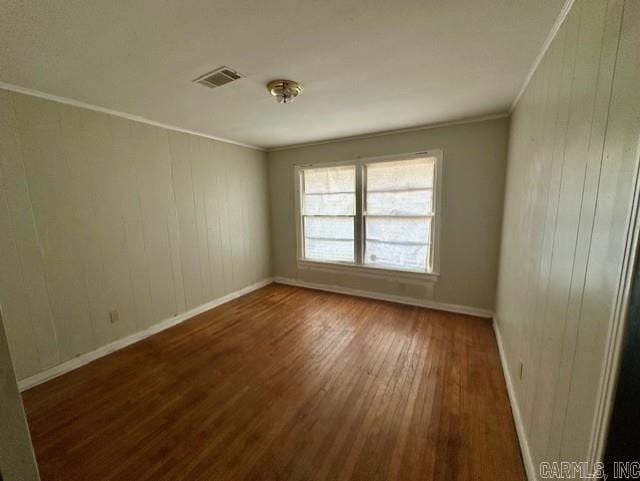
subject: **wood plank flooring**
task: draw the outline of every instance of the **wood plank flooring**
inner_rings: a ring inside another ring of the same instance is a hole
[[[249,481],[394,480],[461,480],[516,481],[525,479],[494,335],[488,320],[383,302],[272,284],[24,393],[25,406],[43,481],[245,480]]]

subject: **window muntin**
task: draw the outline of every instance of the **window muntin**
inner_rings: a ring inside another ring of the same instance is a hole
[[[435,257],[436,204],[437,174],[439,154],[423,153],[392,160],[365,160],[346,165],[298,168],[300,192],[300,260],[336,263],[371,268],[421,273],[434,273]]]
[[[356,205],[356,166],[338,166],[303,170],[301,182],[302,186],[301,210],[302,214],[304,255],[305,259],[327,262],[355,262],[355,227]]]

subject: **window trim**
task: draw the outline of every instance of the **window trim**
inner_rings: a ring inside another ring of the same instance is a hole
[[[439,148],[415,152],[353,159],[345,161],[329,162],[302,163],[294,165],[294,183],[296,242],[296,256],[298,269],[314,269],[342,273],[350,273],[375,277],[393,277],[412,280],[436,281],[440,274],[440,258],[441,202],[443,160],[443,152]],[[435,195],[433,199],[434,207],[432,242],[432,268],[429,272],[384,268],[367,265],[363,263],[365,218],[364,211],[365,203],[364,178],[363,174],[366,164],[414,159],[424,157],[435,157],[434,180]],[[355,262],[326,261],[309,260],[304,257],[303,220],[301,213],[302,170],[310,168],[335,167],[352,165],[356,166],[356,207],[354,239],[355,249]]]

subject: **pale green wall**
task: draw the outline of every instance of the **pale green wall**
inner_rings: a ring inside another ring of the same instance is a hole
[[[638,159],[638,142],[640,135],[640,2],[636,0],[578,0],[555,38],[512,116],[497,308],[497,319],[519,408],[535,466],[542,461],[586,461],[596,407],[596,394],[603,364],[605,346],[620,274]],[[524,378],[518,379],[518,359],[524,362]]]
[[[267,164],[264,152],[151,126],[100,113],[0,90],[0,303],[4,308],[6,329],[18,377],[22,379],[270,276]],[[120,321],[111,325],[108,314],[110,309],[119,309]]]
[[[0,311],[0,474],[3,481],[37,481],[39,478],[21,398],[18,388],[3,324],[2,316]]]
[[[498,119],[359,139],[340,141],[268,153],[271,203],[273,275],[306,281],[424,299],[429,299],[444,303],[493,310],[495,297],[508,132],[508,118]],[[296,254],[294,191],[294,164],[335,162],[367,157],[414,152],[428,149],[441,149],[443,153],[442,202],[442,225],[440,237],[440,277],[432,293],[429,288],[391,280],[297,269]]]

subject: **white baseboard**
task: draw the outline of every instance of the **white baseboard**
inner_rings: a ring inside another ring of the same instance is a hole
[[[272,277],[233,292],[183,313],[155,324],[146,329],[110,343],[90,352],[81,355],[47,370],[19,381],[20,391],[24,391],[89,363],[100,358],[183,322],[197,315],[272,283]]]
[[[312,283],[280,277],[266,279],[242,289],[231,293],[171,318],[160,322],[146,329],[110,343],[90,352],[81,355],[49,369],[19,381],[19,389],[23,391],[55,378],[109,354],[178,324],[199,314],[274,282],[289,285],[314,289],[410,305],[487,318],[491,318],[493,314],[491,311],[482,309],[392,295],[328,285]]]
[[[493,319],[493,327],[498,347],[500,358],[505,379],[515,425],[525,469],[528,481],[538,481],[537,471],[533,462],[527,439],[523,422],[515,395],[515,392],[508,367],[499,327],[494,316]]]
[[[468,315],[485,318],[493,318],[493,312],[489,310],[472,307],[443,303],[435,301],[412,298],[367,291],[317,283],[312,283],[296,279],[280,277],[275,277],[274,282],[282,284],[330,292],[398,303],[403,304]]]

